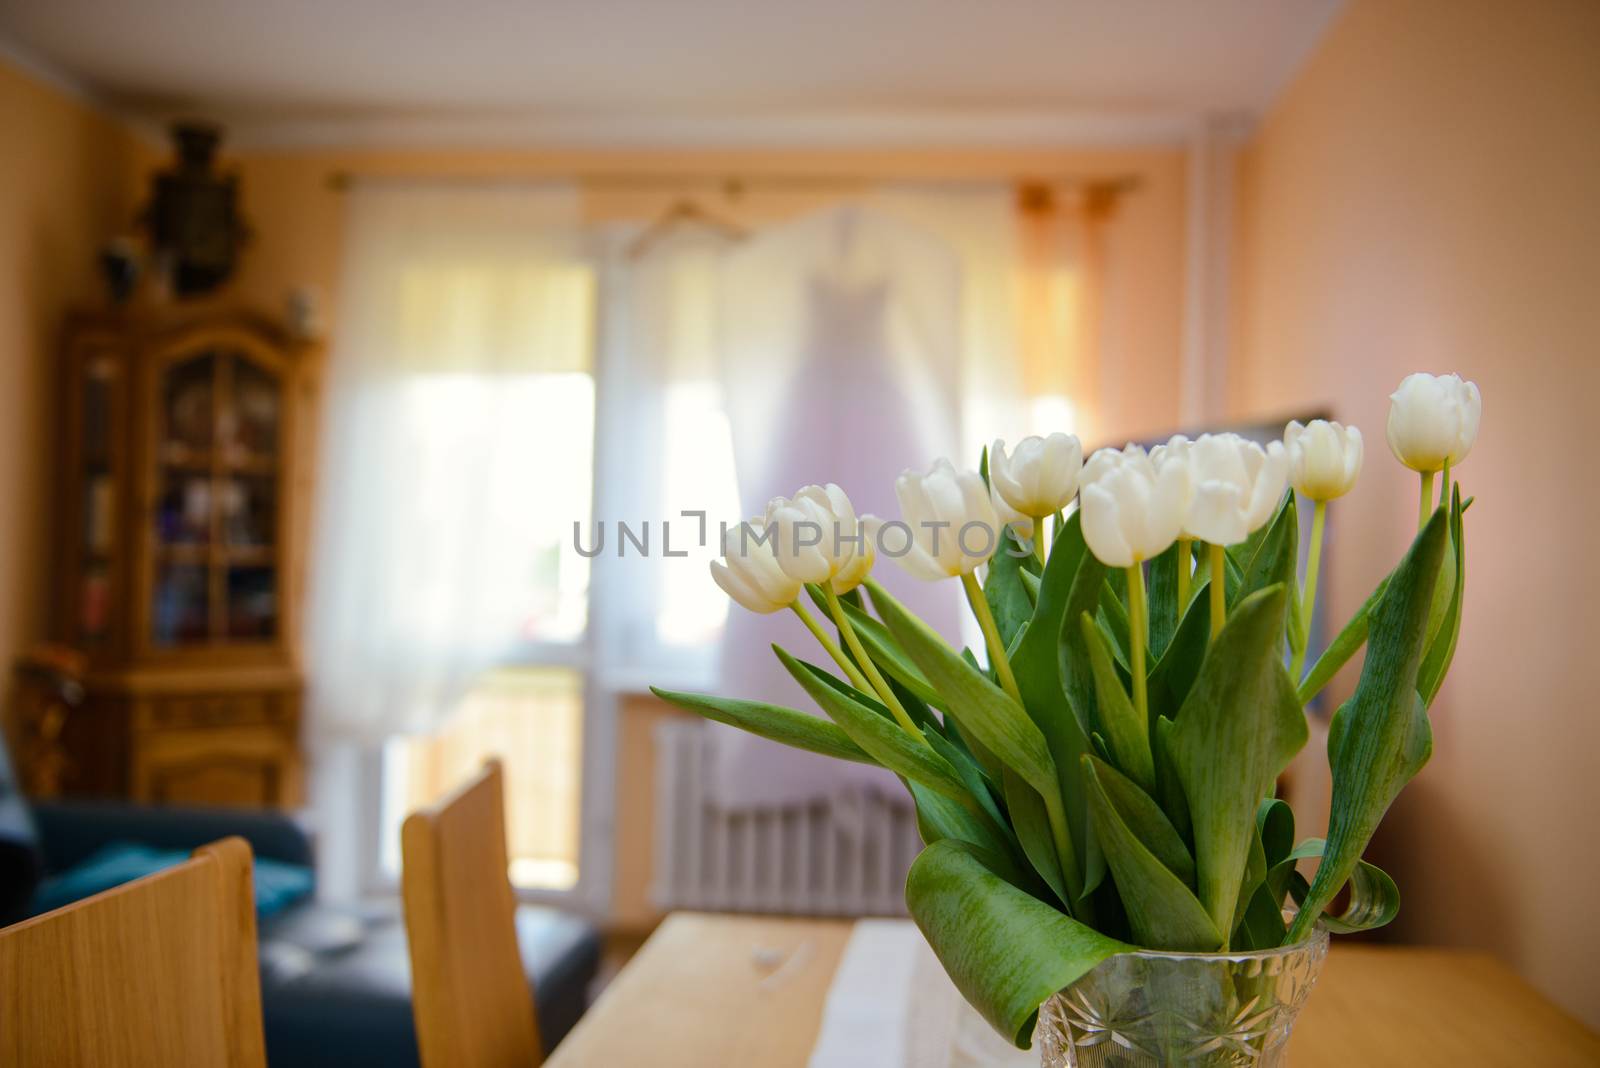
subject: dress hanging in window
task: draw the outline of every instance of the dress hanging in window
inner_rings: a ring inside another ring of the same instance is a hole
[[[760,515],[770,497],[791,494],[803,484],[836,481],[848,492],[859,513],[899,518],[893,482],[906,467],[925,468],[935,457],[956,455],[962,292],[958,259],[942,242],[889,216],[854,205],[812,215],[752,239],[728,255],[724,265],[721,346],[743,516]],[[737,732],[718,730],[713,795],[727,806],[770,804],[834,794],[852,783],[877,783],[887,772],[825,761]],[[757,617],[736,608],[723,644],[721,690],[809,710],[812,704],[771,655],[768,645],[778,641],[809,660],[818,658],[790,613]],[[950,638],[956,636],[958,588],[953,583],[926,584],[906,576],[892,559],[880,558],[874,577]]]

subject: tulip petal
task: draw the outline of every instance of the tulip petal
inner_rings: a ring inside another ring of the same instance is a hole
[[[1213,480],[1199,483],[1193,490],[1186,527],[1197,537],[1216,545],[1233,545],[1245,540],[1249,533],[1245,527],[1240,500],[1240,486],[1224,481]]]
[[[1080,505],[1082,529],[1085,540],[1097,559],[1109,567],[1128,567],[1134,563],[1134,554],[1120,526],[1117,500],[1098,481],[1084,487],[1080,494]]]

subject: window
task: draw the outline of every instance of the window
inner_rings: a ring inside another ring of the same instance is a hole
[[[658,563],[659,602],[655,617],[655,637],[660,646],[671,650],[708,649],[719,637],[729,612],[729,599],[707,577],[707,564],[719,554],[719,520],[736,523],[739,513],[731,429],[723,406],[720,386],[709,380],[692,380],[669,385],[665,397],[666,444],[662,462],[663,499],[668,502],[665,519],[689,509],[707,511],[705,544],[701,545],[693,519],[680,518],[675,525],[684,534],[675,543],[688,550],[688,557]]]
[[[511,881],[521,889],[564,891],[575,887],[579,874],[582,782],[583,678],[576,671],[559,668],[510,668],[491,671],[473,688],[444,727],[432,736],[397,739],[385,751],[385,792],[382,865],[392,877],[399,872],[399,825],[407,812],[437,800],[475,772],[487,757],[498,756],[504,765]]]
[[[477,664],[462,695],[439,727],[394,738],[383,747],[379,853],[380,880],[391,883],[399,874],[399,826],[409,811],[442,798],[492,756],[504,764],[511,879],[521,889],[567,893],[579,884],[591,560],[569,550],[572,522],[588,520],[592,510],[596,405],[594,368],[595,272],[583,261],[528,266],[513,255],[421,262],[402,272],[395,290],[394,340],[404,374],[376,388],[390,390],[397,436],[407,444],[400,505],[406,551],[415,556],[403,597],[386,606],[389,628],[411,636],[413,648],[434,650],[459,642],[461,662]]]
[[[440,797],[491,755],[505,764],[513,880],[531,893],[573,894],[597,903],[606,891],[610,847],[603,836],[613,694],[671,667],[677,673],[708,672],[729,605],[705,576],[721,519],[737,519],[731,438],[715,351],[717,248],[689,261],[652,256],[649,263],[612,251],[609,234],[584,225],[577,189],[559,184],[498,189],[375,185],[354,190],[349,202],[338,345],[330,366],[319,481],[307,645],[314,729],[362,742],[360,803],[348,811],[331,792],[318,800],[339,854],[355,858],[341,875],[351,892],[392,886],[399,868],[398,829],[407,811]],[[616,557],[619,521],[650,524],[650,559]],[[592,531],[595,519],[610,527],[606,551],[597,557],[573,550],[573,524]],[[706,511],[706,545],[692,520],[678,517],[682,509]],[[663,521],[672,521],[672,558],[665,558]],[[648,316],[639,296],[660,304]]]

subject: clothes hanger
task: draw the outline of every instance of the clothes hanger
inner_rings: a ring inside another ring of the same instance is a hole
[[[626,255],[631,259],[638,259],[675,230],[688,226],[703,228],[730,241],[742,240],[748,234],[742,226],[708,212],[691,198],[679,198],[628,246]]]

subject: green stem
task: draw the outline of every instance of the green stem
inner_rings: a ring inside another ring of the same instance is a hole
[[[1226,620],[1226,589],[1225,584],[1226,572],[1225,547],[1218,544],[1208,544],[1210,567],[1210,624],[1211,636],[1214,640],[1220,633]]]
[[[1177,567],[1177,618],[1181,620],[1188,605],[1192,577],[1191,570],[1192,564],[1191,539],[1181,535],[1178,540]]]
[[[1442,472],[1442,484],[1440,489],[1439,502],[1439,507],[1448,507],[1451,488],[1451,467],[1450,462],[1446,460]]]
[[[802,605],[798,599],[789,606],[857,688],[863,691],[871,690],[871,686],[866,679],[819,623]]]
[[[1421,483],[1418,526],[1419,532],[1426,524],[1433,509],[1432,491],[1435,472],[1429,471],[1421,473]]]
[[[1079,894],[1083,886],[1083,876],[1079,867],[1062,798],[1058,793],[1054,796],[1043,795],[1053,842],[1069,897]],[[1081,897],[1067,903],[1071,916],[1085,923],[1093,923],[1095,910],[1089,898]]]
[[[1130,668],[1132,680],[1133,700],[1139,725],[1144,728],[1148,714],[1147,683],[1145,666],[1146,648],[1148,640],[1148,604],[1142,565],[1137,561],[1126,569],[1130,633]]]
[[[1311,623],[1318,586],[1320,558],[1326,518],[1326,501],[1318,500],[1314,504],[1314,510],[1306,572],[1301,601],[1302,619],[1302,643],[1292,662],[1290,676],[1298,682],[1308,648]]]
[[[857,662],[870,681],[870,687],[891,711],[900,726],[916,738],[922,739],[923,735],[893,692],[864,648],[829,581],[821,584],[829,609]]]
[[[1001,687],[1020,705],[1022,701],[1010,664],[995,621],[976,577],[970,572],[962,575],[961,580],[969,602],[983,632],[991,663],[999,676]]]
[[[1033,534],[1032,539],[1035,555],[1042,567],[1047,561],[1047,548],[1045,543],[1046,533],[1046,519],[1037,517],[1033,522]]]

